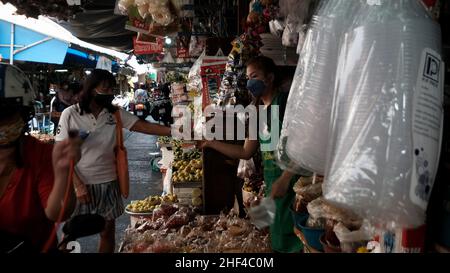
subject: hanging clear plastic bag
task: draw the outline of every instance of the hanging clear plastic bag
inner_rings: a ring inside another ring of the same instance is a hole
[[[441,58],[441,34],[439,25],[431,19],[427,12],[419,1],[379,0],[363,6],[348,32],[343,43],[338,66],[339,70],[333,104],[332,125],[329,149],[329,158],[323,191],[326,199],[353,210],[376,225],[388,228],[402,228],[417,227],[424,223],[427,205],[437,168],[442,135],[443,109],[443,76],[444,64]]]
[[[286,22],[286,26],[283,32],[282,39],[282,45],[286,47],[294,47],[297,45],[299,37],[298,31],[299,27],[298,28],[299,24],[298,22],[293,20],[289,17],[288,17]]]
[[[349,230],[346,226],[341,223],[336,224],[333,229],[339,241],[342,252],[347,253],[356,253],[359,247],[365,247],[369,241],[373,238],[372,232],[370,232],[371,228],[367,226],[367,222],[365,222],[360,229],[353,231]]]
[[[275,202],[272,198],[263,198],[259,205],[254,207],[250,207],[248,215],[249,214],[251,222],[259,229],[262,229],[269,226],[274,222],[275,216],[276,207]]]
[[[339,44],[347,25],[349,25],[358,7],[358,2],[345,0],[337,0],[335,1],[323,1],[312,21],[304,42],[290,92],[277,153],[277,157],[280,165],[295,173],[300,173],[303,168],[324,175],[328,140],[333,90],[339,49]]]
[[[298,40],[296,53],[299,55],[301,54],[302,49],[305,42],[307,27],[307,25],[301,25],[303,26],[299,27],[299,36]]]
[[[281,20],[277,19],[269,21],[269,25],[270,33],[279,38],[281,38],[283,34],[283,32],[286,26],[285,22]]]
[[[115,11],[114,9],[114,14],[119,15],[128,15],[128,9],[132,6],[134,5],[135,0],[116,0]]]
[[[237,176],[243,179],[248,178],[252,176],[252,174],[256,173],[256,168],[252,157],[251,159],[247,160],[241,159],[238,166]]]

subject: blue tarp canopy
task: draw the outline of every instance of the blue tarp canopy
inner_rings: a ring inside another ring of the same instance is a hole
[[[34,62],[58,64],[63,64],[67,55],[75,55],[79,57],[93,55],[96,60],[100,56],[108,56],[109,59],[123,61],[128,59],[128,54],[123,53],[113,50],[85,42],[72,35],[69,31],[50,19],[42,16],[36,19],[14,14],[14,10],[9,5],[2,5],[0,11],[0,50],[1,58],[10,60],[12,50],[12,61],[16,60]],[[90,61],[95,61],[91,56]],[[73,51],[69,51],[70,47]]]
[[[68,48],[65,60],[64,61],[63,65],[69,67],[74,66],[81,65],[85,68],[96,68],[97,63],[98,59],[98,55],[92,54],[73,48]],[[116,61],[112,61],[112,72],[117,72],[119,69],[119,65]]]
[[[14,24],[0,19],[0,53],[3,59],[10,59],[11,49],[11,37],[13,37],[13,60],[58,64],[63,64],[67,51],[69,47],[69,43],[54,38]]]

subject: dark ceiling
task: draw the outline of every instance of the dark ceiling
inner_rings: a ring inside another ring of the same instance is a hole
[[[68,6],[67,0],[49,0],[45,1],[35,0],[28,1],[20,0],[2,0],[2,2],[9,2],[18,8],[17,14],[24,14],[27,16],[37,18],[38,15],[46,15],[52,18],[68,30],[74,35],[84,41],[120,51],[128,51],[133,48],[132,39],[135,33],[124,29],[125,24],[127,17],[114,14],[116,0],[81,0],[81,7],[77,6]]]
[[[69,6],[66,0],[48,0],[44,1],[36,0],[0,0],[3,2],[9,2],[18,8],[17,13],[36,18],[40,15],[45,15],[51,18],[67,29],[74,35],[80,39],[90,43],[124,52],[130,52],[133,48],[133,37],[136,33],[125,29],[125,24],[128,17],[114,14],[116,0],[81,0],[81,6]],[[194,4],[196,16],[204,26],[220,26],[208,36],[233,37],[238,34],[240,25],[237,19],[247,13],[241,11],[242,7],[247,8],[248,4],[243,0],[194,0]]]
[[[60,21],[58,23],[70,31],[77,37],[87,42],[114,49],[120,51],[128,51],[133,48],[132,39],[135,33],[124,29],[125,23],[127,21],[127,17],[113,14],[116,2],[115,0],[92,0],[90,1],[82,1],[83,12],[77,13],[67,21]]]

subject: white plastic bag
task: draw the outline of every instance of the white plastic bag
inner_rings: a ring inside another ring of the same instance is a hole
[[[286,116],[284,120],[278,150],[278,159],[281,165],[298,174],[302,167],[319,174],[324,174],[326,158],[327,146],[329,139],[329,129],[333,90],[339,50],[339,44],[347,25],[351,24],[353,16],[359,6],[357,1],[338,0],[334,1],[324,1],[313,18],[309,29],[306,35],[292,85],[286,110]]]
[[[248,178],[253,174],[256,173],[256,168],[252,157],[251,159],[247,160],[241,159],[238,166],[237,176],[243,179]]]
[[[163,182],[163,195],[172,194],[172,175],[173,173],[172,168],[168,168],[165,175]]]
[[[275,202],[272,198],[268,197],[270,198],[263,198],[259,205],[254,207],[250,207],[248,215],[249,214],[251,222],[259,229],[261,229],[269,226],[274,222],[275,216],[276,207]]]
[[[294,47],[297,45],[299,37],[298,31],[299,27],[298,26],[298,22],[296,22],[289,20],[289,16],[287,22],[287,23],[282,36],[282,45],[286,47]]]
[[[330,140],[329,161],[323,190],[326,199],[351,209],[378,226],[384,226],[388,228],[399,228],[417,227],[425,222],[425,213],[437,169],[441,142],[443,114],[443,72],[444,64],[441,58],[441,35],[439,25],[430,18],[427,12],[419,1],[379,0],[378,4],[368,5],[362,8],[349,31],[343,44],[339,62],[339,70],[333,106],[333,120]]]
[[[334,226],[333,230],[340,243],[340,247],[344,253],[355,253],[358,247],[366,246],[369,241],[373,238],[373,234],[369,231],[372,229],[366,227],[365,223],[359,230],[351,231],[344,225],[341,223],[339,223]]]
[[[270,32],[271,34],[279,38],[281,38],[283,34],[283,32],[286,26],[285,22],[277,19],[276,20],[272,20],[269,22],[269,26]]]

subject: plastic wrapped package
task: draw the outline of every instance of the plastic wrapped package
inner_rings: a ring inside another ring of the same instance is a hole
[[[254,162],[252,157],[251,159],[247,160],[240,159],[237,173],[237,177],[239,177],[243,179],[248,178],[253,174],[256,173],[256,168]]]
[[[352,21],[353,16],[358,8],[358,2],[345,0],[337,0],[335,1],[323,1],[319,7],[317,13],[313,18],[309,29],[306,35],[290,92],[286,109],[280,140],[277,151],[277,158],[281,167],[302,175],[302,168],[324,175],[329,133],[329,128],[336,69],[339,51],[339,44],[346,28]]]
[[[191,38],[189,45],[189,56],[193,57],[194,58],[200,56],[202,53],[206,48],[206,43],[207,37],[205,36],[196,36],[192,35]]]
[[[340,243],[341,250],[345,253],[356,253],[358,248],[366,246],[367,244],[373,237],[370,231],[370,228],[364,228],[367,226],[363,225],[360,230],[351,231],[341,223],[335,225],[333,230],[338,239]]]
[[[147,0],[136,0],[135,2],[135,6],[136,4],[140,16],[144,19],[146,18],[149,13],[148,11],[149,3],[148,5],[149,1]]]
[[[444,64],[441,58],[441,35],[439,25],[430,18],[427,12],[419,1],[381,0],[374,5],[367,4],[360,12],[346,35],[340,56],[335,95],[333,105],[332,124],[326,180],[323,188],[325,198],[339,205],[353,210],[376,225],[388,228],[417,227],[424,223],[426,209],[437,169],[441,142],[443,115],[443,80]]]
[[[303,200],[308,203],[318,198],[322,195],[322,183],[314,183],[316,184],[311,184],[297,189],[296,194],[302,198],[302,200]]]
[[[297,44],[299,40],[299,32],[298,34],[299,27],[299,23],[290,19],[289,15],[286,22],[286,26],[283,32],[282,39],[282,45],[288,47],[295,47]]]
[[[184,225],[188,224],[189,220],[189,216],[187,213],[180,210],[181,211],[177,211],[176,213],[169,217],[169,219],[168,219],[163,227],[165,229],[179,228],[183,226]]]
[[[119,14],[123,15],[127,15],[128,14],[128,10],[130,6],[134,5],[135,1],[136,0],[119,0],[117,1],[116,2],[116,7],[119,13]]]
[[[310,202],[307,206],[308,213],[310,214],[310,218],[317,220],[322,219],[323,225],[328,220],[332,220],[336,222],[340,222],[350,229],[354,230],[359,228],[362,224],[362,219],[352,211],[338,207],[328,202],[322,197],[320,197]]]
[[[284,29],[286,26],[284,21],[277,19],[269,21],[269,25],[270,33],[279,38],[281,38],[283,34]]]

